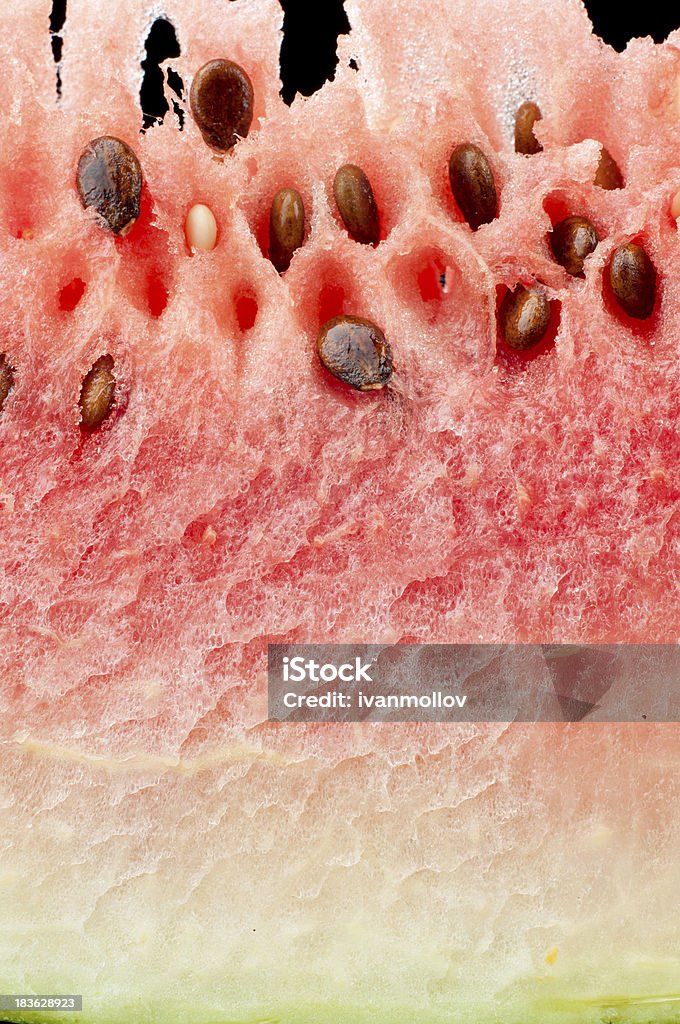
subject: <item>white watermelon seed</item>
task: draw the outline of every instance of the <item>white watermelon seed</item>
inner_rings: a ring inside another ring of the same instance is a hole
[[[671,204],[670,212],[672,217],[677,220],[680,218],[680,189],[673,197]]]
[[[199,203],[192,206],[187,215],[185,222],[185,233],[188,247],[192,253],[200,251],[210,252],[215,248],[217,240],[217,224],[214,214],[208,206]]]

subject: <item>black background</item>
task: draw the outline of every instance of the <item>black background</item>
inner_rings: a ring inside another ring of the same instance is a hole
[[[334,74],[337,62],[336,51],[338,35],[350,32],[350,25],[341,0],[280,0],[284,13],[284,36],[280,57],[283,99],[290,104],[297,93],[309,96]],[[633,0],[628,6],[621,0],[584,0],[597,34],[616,49],[622,50],[632,37],[650,35],[657,41],[663,41],[670,31],[680,26],[680,0]],[[146,41],[146,53],[142,64],[144,75],[140,98],[143,131],[163,119],[169,108],[164,89],[163,62],[179,55],[181,46],[171,22],[161,15],[154,23]],[[63,56],[63,29],[68,16],[68,0],[52,0],[50,27],[52,48],[56,65],[56,91],[61,92],[61,60]],[[178,74],[170,69],[167,82],[177,98],[172,98],[172,104],[180,129],[184,118],[184,86]],[[445,3],[455,10],[455,0],[405,0],[409,3],[420,2]],[[227,0],[236,4],[243,0]],[[549,24],[542,29],[549,32]]]
[[[287,102],[291,102],[297,90],[307,96],[320,86],[333,72],[335,65],[335,48],[337,35],[350,30],[341,0],[281,0],[285,13],[284,32],[285,36],[281,54],[282,77],[284,85],[282,95]],[[657,41],[663,41],[672,29],[680,27],[680,0],[629,0],[629,5],[623,0],[586,0],[585,5],[593,22],[596,33],[616,49],[623,49],[632,37],[650,35]],[[408,0],[408,2],[440,2],[455,6],[455,0]]]

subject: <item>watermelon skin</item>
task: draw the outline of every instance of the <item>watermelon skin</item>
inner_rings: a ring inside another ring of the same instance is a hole
[[[347,3],[352,33],[340,40],[336,82],[288,109],[277,96],[281,13],[274,0],[171,5],[183,57],[172,62],[188,84],[220,40],[252,78],[257,96],[253,131],[224,165],[213,160],[190,121],[181,135],[167,122],[140,137],[138,57],[150,20],[142,0],[100,6],[69,0],[61,106],[56,107],[45,3],[30,0],[0,14],[12,51],[4,81],[0,277],[5,298],[2,347],[17,370],[16,386],[1,415],[1,721],[0,992],[83,992],[83,1021],[391,1021],[677,1021],[680,968],[677,726],[277,727],[266,723],[265,658],[268,640],[676,641],[679,623],[678,236],[666,209],[678,187],[677,35],[662,47],[639,40],[618,56],[597,42],[576,0],[411,5]],[[141,222],[118,243],[82,212],[72,181],[77,157],[87,140],[109,132],[129,141],[140,156],[147,184]],[[388,396],[353,395],[324,375],[313,352],[319,324],[344,309],[381,324],[394,348],[398,380]],[[497,289],[539,275],[562,308],[554,348],[521,368],[495,358]],[[642,235],[661,277],[660,305],[650,323],[636,328],[616,315],[600,282],[614,247]],[[469,138],[488,152],[501,186],[501,217],[471,236],[446,189],[451,145]],[[375,187],[387,236],[376,251],[355,244],[341,228],[330,201],[333,171],[348,160],[362,164]],[[309,237],[283,278],[263,257],[271,196],[286,183],[299,188],[310,215]],[[578,210],[593,219],[603,239],[581,282],[567,279],[545,242],[551,221]],[[79,383],[96,358],[108,350],[116,359],[120,405],[101,431],[84,441],[78,430]],[[512,153],[512,114],[529,90],[543,108],[541,157],[526,159]],[[221,243],[206,257],[188,257],[182,236],[186,210],[201,200],[217,213]],[[602,141],[622,165],[628,187],[613,194],[591,188]],[[440,268],[446,272],[446,294],[431,286]]]

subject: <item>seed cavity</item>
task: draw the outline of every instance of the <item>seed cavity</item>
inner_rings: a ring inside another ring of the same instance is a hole
[[[254,292],[248,288],[248,286],[237,291],[234,295],[234,309],[239,330],[244,333],[252,329],[257,319],[259,310],[259,306],[257,298]]]
[[[57,298],[60,310],[67,312],[73,312],[85,293],[86,287],[86,282],[77,276],[60,289]]]
[[[542,151],[543,147],[534,134],[534,126],[536,121],[543,119],[540,109],[535,102],[527,101],[518,108],[515,117],[515,129],[514,136],[516,153],[532,155]]]
[[[392,375],[393,369],[391,348],[382,331],[373,322],[354,316],[340,316],[330,320],[322,326],[317,339],[317,352],[324,367],[334,376],[355,389],[361,391],[379,390],[386,386]]]
[[[624,187],[623,177],[617,164],[607,149],[602,145],[600,158],[594,180],[594,184],[599,187],[606,190],[612,190],[619,189]]]
[[[358,242],[364,244],[377,245],[380,240],[380,218],[372,187],[368,178],[362,169],[356,165],[346,164],[338,169],[334,178],[333,189],[336,204],[343,222],[350,236]]]
[[[113,405],[115,394],[114,360],[109,354],[99,357],[83,380],[79,402],[81,410],[81,425],[87,430],[94,430],[110,415]]]
[[[212,211],[208,206],[199,203],[192,206],[188,212],[185,221],[185,234],[188,248],[192,253],[213,251],[217,242],[217,222]]]
[[[620,307],[631,317],[637,319],[646,319],[651,315],[656,299],[656,270],[645,250],[637,243],[628,243],[621,246],[614,252],[609,268],[609,275],[612,291]]]
[[[277,192],[272,202],[270,213],[269,236],[269,253],[270,259],[277,271],[282,274],[289,268],[294,252],[303,245],[305,225],[305,207],[300,193],[291,188],[285,188]]]
[[[512,349],[520,351],[532,348],[542,340],[549,326],[551,317],[551,303],[543,293],[535,288],[527,288],[519,284],[514,291],[508,291],[501,304],[499,311],[499,318],[501,330],[506,342]]]
[[[206,144],[218,153],[226,153],[235,145],[239,138],[246,138],[252,125],[254,93],[251,81],[245,70],[236,63],[223,59],[215,59],[202,66],[194,77],[189,96],[192,115]]]
[[[97,214],[103,226],[117,235],[124,236],[131,230],[139,216],[142,187],[142,171],[136,155],[126,143],[115,137],[103,136],[92,140],[82,152],[78,162],[76,182],[79,195],[83,207],[93,209]]]
[[[5,353],[0,354],[0,411],[1,413],[9,394],[13,388],[14,382],[14,370]]]
[[[494,177],[489,161],[483,152],[473,143],[465,143],[456,147],[452,152],[449,163],[449,176],[451,189],[455,200],[469,226],[475,231],[483,224],[489,223],[497,216],[498,202]]]
[[[599,242],[599,237],[593,224],[586,218],[579,216],[569,216],[554,226],[549,236],[551,247],[556,260],[571,276],[583,276],[584,261],[596,248]]]

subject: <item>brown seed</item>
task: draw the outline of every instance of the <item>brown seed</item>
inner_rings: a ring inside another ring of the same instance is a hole
[[[619,247],[614,253],[609,268],[610,283],[615,297],[621,308],[631,317],[637,319],[646,319],[652,312],[656,297],[656,271],[649,257],[639,244],[629,243]]]
[[[535,122],[543,117],[539,107],[533,102],[527,101],[518,108],[515,117],[515,151],[521,154],[532,155],[542,151],[543,147],[536,137],[533,130]]]
[[[508,291],[501,304],[499,312],[501,331],[508,345],[515,350],[526,350],[536,345],[544,336],[549,326],[551,315],[551,304],[544,294],[536,289],[518,285],[514,291]]]
[[[117,235],[124,236],[130,231],[139,216],[142,186],[142,171],[136,155],[126,143],[114,137],[104,136],[92,140],[83,151],[79,159],[76,180],[78,193],[83,207],[95,209],[104,226]]]
[[[0,354],[0,412],[2,411],[8,396],[14,384],[14,369],[5,354]]]
[[[585,259],[596,249],[599,242],[599,237],[593,224],[586,218],[579,216],[570,216],[555,225],[549,237],[553,253],[557,262],[563,266],[568,273],[574,276],[582,276]]]
[[[452,193],[465,219],[472,229],[476,230],[483,224],[490,223],[497,215],[498,200],[493,173],[487,157],[477,146],[471,143],[466,143],[456,147],[452,152],[449,163],[449,176]]]
[[[114,362],[111,356],[105,355],[98,358],[85,377],[82,385],[79,403],[81,410],[81,423],[84,428],[92,430],[100,425],[109,415],[112,409],[115,393],[115,379],[113,371]]]
[[[289,267],[293,254],[303,244],[305,224],[305,210],[302,198],[296,190],[289,188],[284,188],[275,195],[271,206],[269,232],[270,248],[269,253],[271,261],[279,273],[285,272]]]
[[[358,242],[365,244],[377,245],[380,240],[380,217],[371,184],[362,169],[352,164],[347,164],[338,169],[333,184],[333,191],[339,213],[350,236]]]
[[[340,316],[330,320],[322,326],[317,339],[317,352],[322,363],[331,374],[357,390],[365,391],[382,389],[388,382],[393,372],[391,348],[382,331],[370,321],[355,316]]]
[[[624,187],[624,182],[620,169],[606,148],[602,145],[600,159],[594,180],[594,184],[602,189],[609,190],[619,189]]]
[[[235,145],[239,137],[244,138],[248,135],[253,119],[253,88],[249,76],[239,65],[224,59],[215,59],[202,66],[194,77],[190,92],[190,103],[192,115],[206,144],[219,153],[226,153]]]

